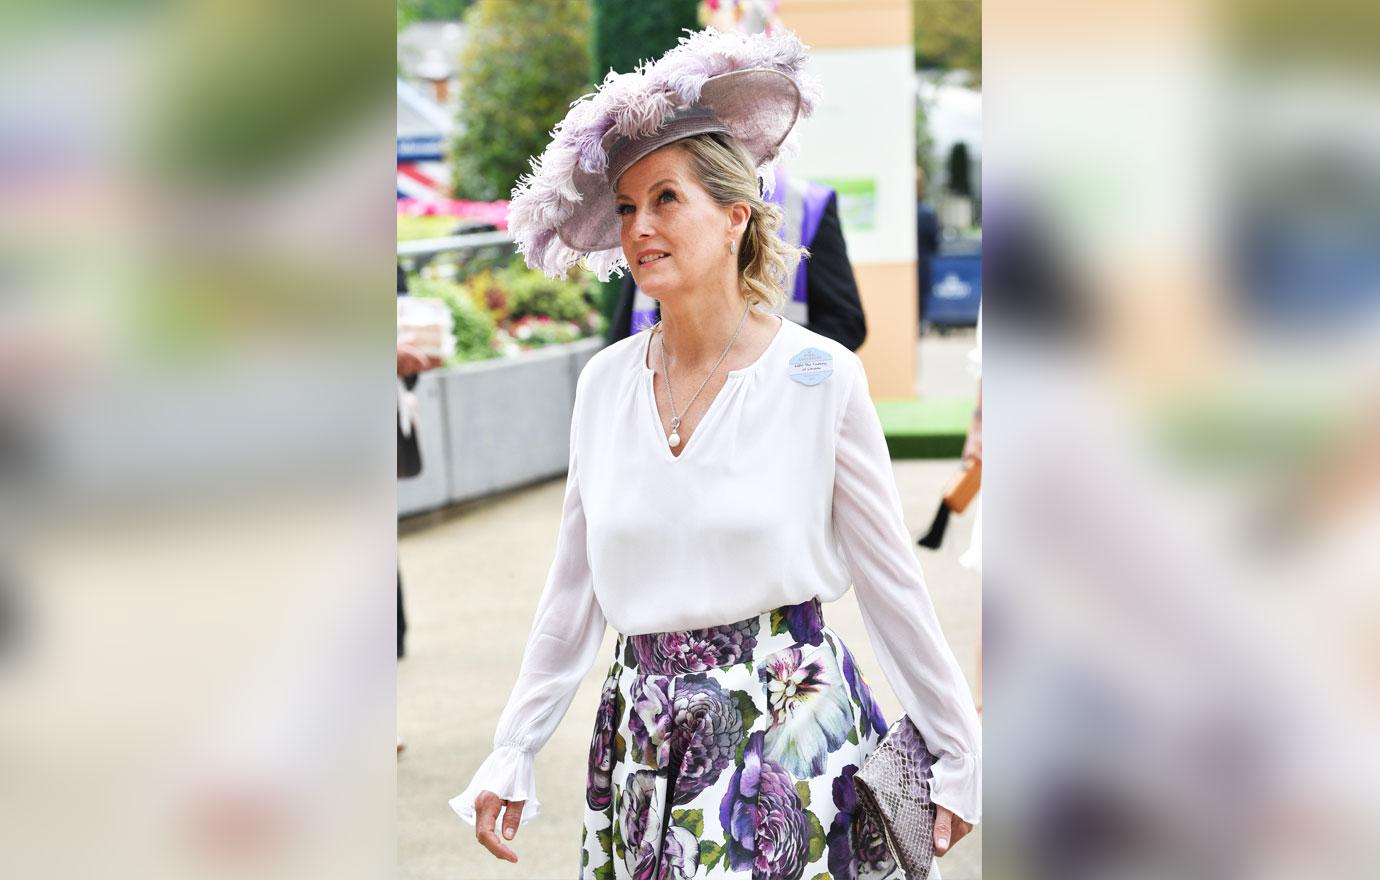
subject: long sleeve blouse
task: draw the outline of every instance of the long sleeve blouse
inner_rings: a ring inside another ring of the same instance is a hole
[[[565,715],[578,686],[594,663],[608,625],[624,635],[713,626],[749,617],[771,608],[810,600],[833,601],[853,587],[878,665],[936,758],[931,785],[933,800],[971,823],[980,821],[980,731],[971,693],[939,624],[903,513],[888,451],[861,360],[847,348],[784,318],[767,349],[749,366],[732,371],[677,457],[668,447],[658,414],[647,356],[651,333],[644,330],[604,348],[588,362],[577,380],[561,526],[555,554],[525,647],[518,679],[498,723],[492,751],[450,806],[473,825],[476,795],[487,789],[508,800],[525,800],[523,824],[540,814],[532,762]]]

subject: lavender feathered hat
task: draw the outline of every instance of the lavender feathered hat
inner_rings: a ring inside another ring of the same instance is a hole
[[[771,164],[795,151],[794,127],[799,118],[810,115],[820,99],[817,83],[804,72],[806,48],[791,31],[756,34],[708,30],[692,32],[659,59],[626,74],[610,72],[596,91],[573,102],[565,118],[553,128],[551,143],[514,188],[508,212],[508,228],[529,266],[561,278],[580,260],[603,281],[627,268],[620,241],[620,219],[615,210],[614,183],[634,162],[663,145],[703,132],[725,132],[739,141],[755,161],[764,192],[770,195],[776,182]]]

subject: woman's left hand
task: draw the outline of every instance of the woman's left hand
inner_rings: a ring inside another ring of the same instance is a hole
[[[936,819],[934,827],[934,848],[936,856],[943,856],[961,839],[972,830],[973,826],[944,807],[936,804]]]

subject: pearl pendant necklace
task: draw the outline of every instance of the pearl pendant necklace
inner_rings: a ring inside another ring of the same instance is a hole
[[[709,379],[716,371],[738,336],[751,304],[745,306],[745,308],[737,327],[727,346],[707,375],[680,415],[677,415],[667,366],[664,339],[660,329],[661,322],[659,319],[652,329],[659,334],[663,374],[672,415],[671,422],[671,431],[667,440],[671,448],[679,447],[681,440],[678,430],[682,415],[687,412],[707,383]]]

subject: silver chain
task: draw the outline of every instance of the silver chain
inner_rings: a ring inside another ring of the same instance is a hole
[[[671,433],[667,440],[673,448],[680,443],[678,429],[681,419],[676,411],[666,359],[662,322],[659,318],[651,331],[659,336],[663,374],[672,415],[671,424]],[[728,344],[695,393],[681,414],[687,412],[716,371],[738,336],[751,304],[747,304],[737,326]]]

